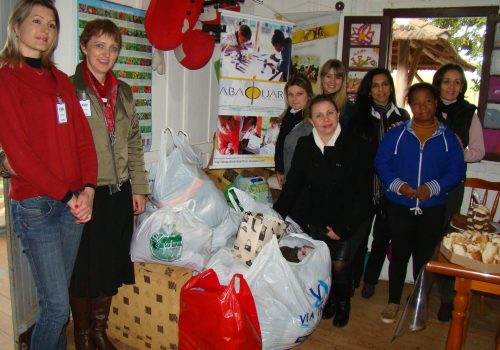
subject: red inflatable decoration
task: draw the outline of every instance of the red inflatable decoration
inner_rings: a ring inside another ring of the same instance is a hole
[[[186,36],[194,27],[202,10],[204,2],[203,0],[177,0],[173,1],[161,0],[151,0],[150,4],[146,13],[145,22],[146,33],[149,40],[155,48],[162,50],[171,50],[179,46]]]
[[[184,40],[181,45],[174,50],[175,55],[178,61],[185,67],[192,70],[200,69],[207,64],[212,56],[215,44],[214,38],[208,33],[196,29],[189,32],[189,33]]]
[[[204,8],[205,0],[151,0],[145,18],[145,28],[147,37],[156,50],[173,50],[178,61],[185,67],[192,70],[201,68],[211,59],[215,44],[215,40],[213,36],[201,30],[201,24],[220,25],[220,14],[218,8],[240,12],[240,7],[238,1],[217,2]],[[165,68],[162,62],[163,53],[155,51],[153,68],[161,75]]]

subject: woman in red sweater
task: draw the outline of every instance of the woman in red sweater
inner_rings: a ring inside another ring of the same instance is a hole
[[[32,334],[31,349],[66,349],[65,325],[69,315],[68,287],[84,223],[91,219],[92,206],[97,174],[97,160],[91,132],[69,78],[55,67],[51,59],[55,47],[60,24],[56,8],[50,0],[22,0],[15,7],[9,19],[6,44],[0,54],[0,141],[6,156],[3,162],[12,175],[9,195],[14,229],[19,238],[31,268],[36,287],[40,312]]]

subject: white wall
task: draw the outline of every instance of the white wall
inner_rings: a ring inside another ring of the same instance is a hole
[[[169,126],[177,130],[184,130],[189,134],[191,143],[196,145],[204,152],[207,159],[211,150],[212,137],[216,129],[218,90],[213,65],[218,56],[216,46],[214,57],[204,68],[194,71],[185,70],[177,61],[172,52],[166,53],[166,75],[153,74],[153,140],[152,151],[146,155],[146,161],[151,162],[157,159],[161,127]],[[447,1],[443,0],[400,0],[396,1],[384,0],[346,0],[341,19],[337,56],[341,58],[343,15],[374,16],[382,15],[383,9],[408,8],[418,8],[441,7],[468,7],[472,4],[470,0]],[[68,74],[72,74],[77,63],[76,20],[76,0],[60,0],[56,2],[60,15],[63,29],[60,34],[59,43],[55,58],[59,67]],[[286,19],[286,14],[305,12],[335,12],[335,1],[329,0],[306,1],[302,0],[265,0],[262,5],[249,0],[242,5],[242,12],[272,18],[279,14]],[[500,163],[484,162],[468,165],[468,176],[483,178],[494,181],[500,181]],[[117,0],[113,2],[146,10],[150,0]],[[495,1],[475,0],[473,6],[486,6],[499,5]],[[386,265],[382,273],[382,278],[387,278]],[[411,280],[411,264],[406,279]]]
[[[212,63],[219,57],[217,46],[214,51],[214,57],[204,68],[194,71],[185,70],[177,61],[172,52],[166,53],[166,75],[153,74],[153,137],[152,152],[146,155],[146,160],[150,162],[156,159],[159,146],[159,133],[163,127],[170,126],[177,130],[184,130],[189,134],[191,143],[196,145],[204,152],[206,159],[211,151],[211,142],[216,129],[218,97],[217,83]],[[396,1],[382,0],[346,0],[341,19],[337,56],[341,57],[342,41],[342,24],[344,15],[381,15],[384,8],[414,8],[471,6],[470,0],[457,0],[453,1],[439,0],[400,0]],[[59,67],[68,74],[72,74],[77,63],[76,49],[77,51],[76,0],[60,0],[55,2],[62,22],[58,49],[56,50],[55,59]],[[285,20],[287,14],[305,12],[336,12],[335,7],[336,1],[328,0],[316,0],[312,1],[296,0],[266,0],[259,4],[251,0],[247,0],[242,6],[242,12],[272,18],[278,15],[283,15]],[[147,10],[150,0],[114,0],[115,3]],[[488,6],[495,5],[495,1],[475,0],[473,6]],[[480,171],[496,167],[490,166]]]
[[[202,69],[194,71],[185,70],[177,61],[172,51],[165,54],[166,66],[166,74],[162,76],[154,72],[153,77],[153,137],[152,152],[146,153],[146,162],[152,162],[157,158],[160,141],[160,132],[163,127],[169,126],[177,130],[184,130],[189,134],[191,143],[197,145],[204,153],[206,158],[211,151],[211,145],[213,134],[216,128],[217,113],[218,91],[213,65],[217,55]],[[59,44],[55,54],[55,60],[59,68],[69,75],[73,74],[77,63],[77,27],[76,23],[77,13],[76,0],[61,0],[56,2],[61,20],[61,32],[59,36]],[[116,3],[146,10],[149,4],[149,0],[117,0]]]

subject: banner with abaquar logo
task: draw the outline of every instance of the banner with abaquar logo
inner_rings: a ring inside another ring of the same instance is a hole
[[[221,11],[221,24],[226,27],[226,31],[221,33],[220,46],[221,61],[219,75],[219,95],[218,126],[212,168],[274,167],[274,152],[279,129],[279,117],[285,108],[284,86],[288,78],[292,52],[292,41],[291,36],[293,23],[248,15],[230,11]]]

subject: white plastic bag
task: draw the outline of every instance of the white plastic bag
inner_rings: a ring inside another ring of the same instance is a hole
[[[263,349],[289,349],[297,346],[307,338],[321,321],[323,308],[327,298],[331,284],[331,261],[328,247],[324,242],[315,240],[304,234],[292,234],[282,238],[280,245],[292,247],[308,245],[314,248],[301,262],[297,263],[288,262],[282,255],[275,236],[262,250],[244,276],[248,283],[253,294],[258,314],[263,344]]]
[[[260,213],[282,219],[279,213],[272,209],[270,204],[268,204],[256,201],[253,197],[244,191],[234,187],[228,189],[227,193],[230,201],[232,205],[235,210],[243,212],[247,212]]]
[[[207,262],[206,269],[212,269],[216,272],[220,282],[223,285],[228,285],[230,282],[234,274],[243,274],[247,272],[249,267],[243,264],[232,255],[231,249],[227,247],[223,247],[210,257],[209,261]]]
[[[190,209],[194,214],[214,229],[228,217],[229,207],[222,193],[199,167],[200,164],[195,152],[190,145],[181,140],[172,130],[167,128],[162,131],[160,158],[157,166],[153,170],[155,174],[152,194],[155,204],[160,207],[184,207]],[[169,146],[169,140],[172,140],[173,148]]]
[[[230,209],[228,212],[227,217],[217,226],[213,230],[212,249],[212,253],[218,250],[219,248],[231,245],[234,241],[237,235],[238,230],[242,216],[242,214]]]
[[[279,244],[275,237],[263,248],[251,267],[247,267],[233,257],[229,248],[223,248],[219,250],[212,256],[207,264],[207,269],[212,269],[216,272],[221,284],[227,285],[235,273],[243,274],[248,282],[256,303],[263,343],[263,349],[289,349],[299,345],[312,333],[321,320],[323,308],[331,286],[331,261],[328,248],[324,242],[315,240],[304,233],[284,236]],[[284,259],[278,246],[299,247],[309,246],[313,248],[300,263],[290,262]]]
[[[154,263],[159,263],[189,268],[200,271],[202,271],[210,257],[212,236],[212,230],[207,224],[203,222],[187,209],[183,208],[171,208],[165,207],[157,210],[149,215],[134,232],[131,243],[130,253],[132,261]],[[182,254],[179,259],[168,263],[155,257],[151,251],[151,238],[154,233],[159,232],[162,226],[175,224],[176,230],[182,234]]]

